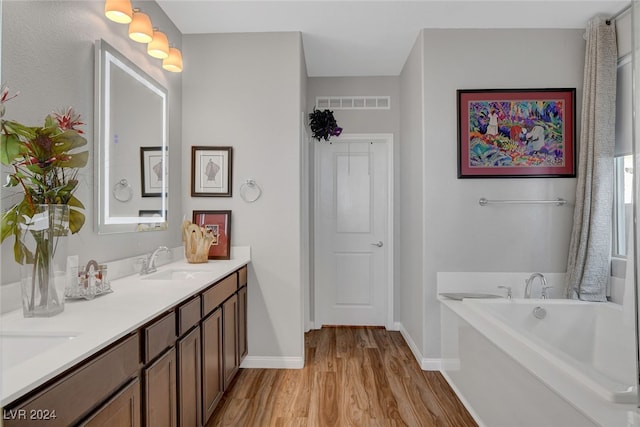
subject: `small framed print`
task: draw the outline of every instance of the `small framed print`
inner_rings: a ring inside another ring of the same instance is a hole
[[[222,210],[220,211],[193,211],[193,223],[199,226],[212,231],[214,239],[209,251],[208,259],[219,260],[230,260],[231,236],[231,210]]]
[[[168,182],[166,178],[168,174],[168,167],[167,163],[168,159],[167,152],[162,153],[162,147],[140,147],[141,177],[141,181],[142,197],[160,197],[163,192],[166,194],[167,190],[166,186]]]
[[[191,197],[231,197],[232,193],[232,147],[218,147],[192,146],[191,187]]]
[[[575,177],[575,87],[561,89],[509,89],[457,90],[458,118],[458,178],[571,177]]]

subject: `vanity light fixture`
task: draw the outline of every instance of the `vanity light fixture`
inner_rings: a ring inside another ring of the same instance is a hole
[[[131,23],[129,25],[129,37],[133,40],[140,43],[150,43],[153,38],[153,30],[152,26],[151,21],[148,15],[142,12],[136,7],[133,11],[133,15]]]
[[[151,56],[155,58],[164,59],[169,56],[169,45],[167,36],[156,28],[153,28],[153,38],[147,47],[147,53]]]
[[[132,21],[132,17],[133,13],[132,6],[130,0],[105,0],[105,16],[112,21],[123,24],[128,24]]]
[[[183,66],[182,55],[180,50],[174,47],[169,47],[169,56],[163,60],[162,67],[166,70],[172,72],[183,72]]]

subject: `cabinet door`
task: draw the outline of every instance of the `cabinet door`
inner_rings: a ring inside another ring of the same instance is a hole
[[[149,427],[177,426],[176,381],[176,353],[175,348],[172,348],[151,365],[144,370],[145,425]]]
[[[238,296],[235,294],[225,302],[222,309],[223,313],[223,346],[224,388],[226,391],[238,370],[239,366],[238,339]]]
[[[177,345],[178,357],[178,409],[179,425],[187,427],[199,427],[202,425],[201,418],[201,348],[200,329],[198,326],[183,338],[179,340]]]
[[[217,309],[202,322],[201,330],[202,338],[202,350],[203,414],[203,425],[209,419],[222,395],[224,390],[222,376],[222,309]]]
[[[79,426],[98,427],[108,427],[112,426],[131,427],[139,427],[141,415],[140,388],[140,382],[137,378],[128,385],[107,402],[85,421]]]
[[[5,427],[45,424],[49,427],[74,425],[85,414],[89,413],[97,404],[105,401],[138,373],[140,356],[139,351],[140,343],[139,335],[136,333],[128,336],[88,361],[83,361],[70,372],[65,374],[51,385],[37,391],[32,397],[16,406],[10,406],[3,409],[3,421]],[[25,420],[25,415],[33,414],[43,419]],[[73,396],[73,404],[69,404],[69,396]]]
[[[247,354],[248,350],[247,339],[247,287],[245,284],[238,292],[238,308],[238,328],[239,334],[238,341],[239,349],[238,351],[240,359],[238,360],[241,362]]]

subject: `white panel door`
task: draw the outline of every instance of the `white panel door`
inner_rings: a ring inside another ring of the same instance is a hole
[[[349,137],[331,142],[317,143],[318,151],[316,197],[316,281],[316,325],[385,325],[387,317],[388,284],[388,258],[389,162],[389,147],[386,139],[376,140]]]

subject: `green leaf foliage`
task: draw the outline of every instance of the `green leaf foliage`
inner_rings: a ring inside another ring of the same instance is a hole
[[[36,204],[69,204],[69,229],[74,234],[80,231],[85,222],[84,205],[74,194],[78,186],[77,174],[79,169],[87,166],[89,155],[88,151],[77,151],[88,143],[76,127],[82,124],[78,115],[68,108],[64,113],[49,115],[45,118],[43,126],[37,127],[27,126],[15,121],[0,119],[0,162],[12,168],[5,186],[9,187],[20,188],[24,191],[24,198],[1,215],[0,243],[12,236],[14,237],[14,258],[18,263],[33,262],[34,256],[20,241],[20,231],[34,215]],[[1,107],[5,108],[3,100]]]

